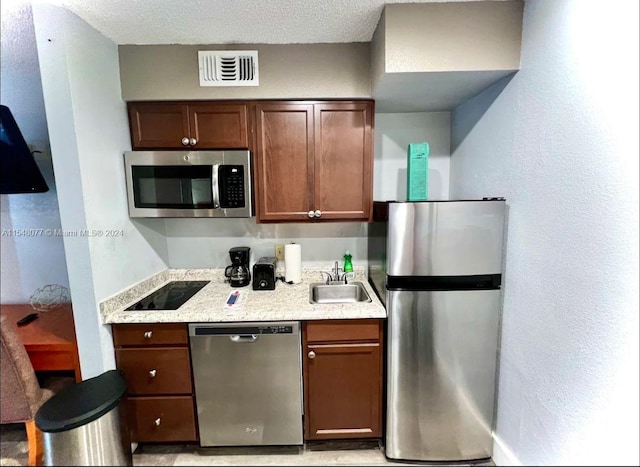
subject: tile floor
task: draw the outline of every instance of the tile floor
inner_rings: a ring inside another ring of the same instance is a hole
[[[366,442],[364,443],[325,443],[298,448],[218,448],[204,449],[194,445],[149,445],[139,446],[133,454],[133,466],[212,466],[216,465],[229,466],[331,466],[356,466],[409,465],[388,461],[376,443]],[[0,466],[27,466],[27,445],[24,425],[0,425]],[[492,461],[473,464],[480,466],[494,466]],[[423,464],[433,466],[433,462]],[[456,463],[451,465],[470,465]],[[420,465],[415,462],[410,465]]]

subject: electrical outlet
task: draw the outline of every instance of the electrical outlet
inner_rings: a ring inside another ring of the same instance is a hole
[[[276,244],[275,247],[275,255],[277,260],[284,260],[284,244]]]

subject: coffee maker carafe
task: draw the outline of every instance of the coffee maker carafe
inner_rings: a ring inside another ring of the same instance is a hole
[[[225,269],[225,276],[232,287],[241,287],[249,285],[251,278],[249,266],[250,252],[250,247],[234,247],[229,250],[229,253],[232,264]]]

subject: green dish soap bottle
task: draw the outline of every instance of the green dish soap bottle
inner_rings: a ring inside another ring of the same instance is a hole
[[[344,261],[343,269],[344,273],[353,272],[352,257],[352,256],[349,251],[346,251],[343,257]]]

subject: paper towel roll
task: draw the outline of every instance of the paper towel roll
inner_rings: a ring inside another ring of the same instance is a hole
[[[285,244],[284,247],[285,279],[287,282],[300,283],[301,281],[302,266],[301,261],[301,244],[290,243],[292,244]]]

